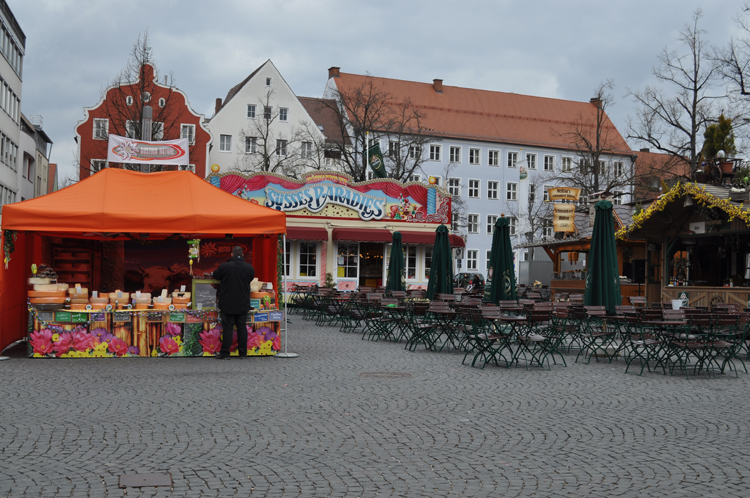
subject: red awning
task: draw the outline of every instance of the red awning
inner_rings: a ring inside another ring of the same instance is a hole
[[[449,237],[451,247],[465,247],[465,243],[463,239],[460,236],[451,234]]]
[[[387,243],[392,241],[392,235],[390,231],[385,229],[342,228],[335,228],[332,233],[332,240],[337,241],[368,242],[378,242]]]
[[[400,231],[402,238],[402,242],[405,244],[422,244],[433,245],[435,240],[435,231],[429,232],[404,231]]]
[[[328,234],[326,229],[321,227],[291,227],[287,226],[287,240],[319,241],[328,241]]]

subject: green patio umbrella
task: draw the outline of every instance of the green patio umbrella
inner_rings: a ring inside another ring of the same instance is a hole
[[[453,293],[453,267],[452,254],[450,246],[448,230],[446,226],[441,224],[437,229],[433,251],[426,298],[433,299],[436,293]]]
[[[587,259],[587,272],[585,292],[585,306],[605,306],[608,314],[615,314],[616,308],[621,302],[618,265],[613,216],[613,207],[611,202],[602,199],[595,206],[595,218],[589,253]]]
[[[404,254],[402,242],[402,235],[398,232],[394,232],[392,236],[392,244],[387,275],[386,292],[395,291],[405,291],[403,279],[404,273]]]
[[[484,301],[496,304],[501,300],[517,300],[513,252],[510,237],[510,228],[509,219],[505,217],[500,217],[495,224],[491,249],[488,273],[488,281],[485,288]]]

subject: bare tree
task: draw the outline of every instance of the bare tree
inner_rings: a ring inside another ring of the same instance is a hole
[[[416,172],[421,171],[421,165],[425,161],[424,146],[433,139],[424,124],[424,115],[409,100],[399,101],[377,84],[375,79],[367,75],[361,85],[345,91],[333,91],[331,105],[335,106],[341,135],[350,137],[351,144],[345,142],[335,146],[340,154],[342,168],[357,181],[363,181],[367,179],[368,164],[367,159],[368,139],[387,138],[389,142],[388,148],[383,152],[386,157],[386,167],[389,177],[403,181]]]
[[[710,58],[704,38],[705,31],[698,28],[702,12],[699,8],[693,14],[692,24],[688,24],[681,30],[678,38],[683,48],[681,52],[664,49],[658,58],[658,66],[654,68],[654,76],[671,90],[670,93],[659,87],[646,87],[643,91],[629,92],[639,106],[635,118],[628,118],[628,137],[646,144],[655,151],[689,159],[691,177],[699,166],[701,147],[698,143],[702,132],[714,112],[714,101],[718,96],[710,94],[710,90],[718,74],[717,66]]]
[[[536,174],[528,178],[528,194],[526,199],[519,199],[519,203],[508,203],[509,216],[516,218],[521,238],[524,244],[532,243],[543,238],[543,229],[546,224],[552,224],[552,205],[544,200],[544,190],[548,183],[556,182],[556,177],[552,175]],[[534,256],[534,247],[531,247],[531,261]]]

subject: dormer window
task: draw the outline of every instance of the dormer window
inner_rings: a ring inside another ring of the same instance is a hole
[[[267,77],[266,80],[266,86],[271,86],[272,79],[271,77]]]
[[[133,97],[131,96],[127,96],[126,99],[126,104],[129,106],[133,104]]]

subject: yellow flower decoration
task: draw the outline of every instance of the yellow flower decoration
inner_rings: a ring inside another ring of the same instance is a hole
[[[52,335],[52,341],[54,342],[58,342],[59,340],[59,335],[60,334],[56,333]]]

